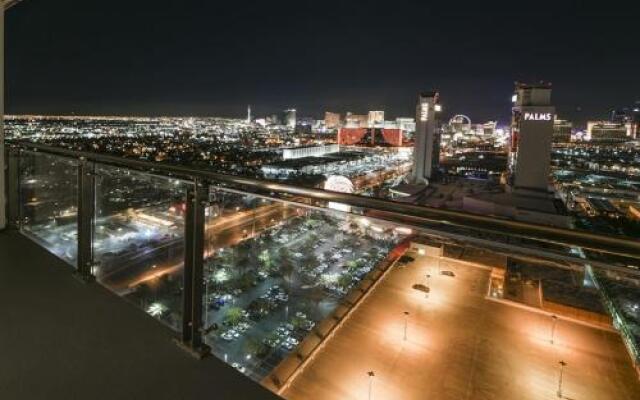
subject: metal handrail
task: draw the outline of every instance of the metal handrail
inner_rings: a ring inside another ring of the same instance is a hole
[[[498,217],[410,204],[313,188],[294,186],[275,181],[258,179],[244,176],[225,174],[186,166],[125,158],[117,156],[68,149],[19,140],[9,146],[27,150],[32,150],[60,156],[90,161],[108,165],[128,168],[163,174],[174,177],[188,179],[202,179],[225,184],[238,185],[260,191],[301,196],[315,200],[335,202],[382,212],[386,216],[394,216],[399,222],[408,218],[414,221],[423,221],[430,224],[437,223],[445,226],[458,227],[476,231],[514,236],[532,240],[569,246],[583,247],[594,251],[636,259],[640,259],[640,241],[617,235],[602,235],[589,232],[513,220]]]

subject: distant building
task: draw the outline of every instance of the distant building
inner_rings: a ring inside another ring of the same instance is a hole
[[[623,123],[631,125],[631,135],[633,139],[638,138],[638,132],[640,129],[640,100],[637,100],[633,106],[620,109],[612,111],[611,116],[611,122]]]
[[[335,144],[329,144],[331,145],[319,146],[311,146],[291,148],[287,148],[283,149],[283,160],[302,158],[307,157],[318,157],[323,156],[327,154],[336,153],[340,151],[339,145]]]
[[[325,118],[324,120],[326,129],[336,129],[341,127],[342,125],[342,121],[341,114],[337,113],[329,112],[325,112]]]
[[[397,127],[404,131],[409,133],[411,132],[415,132],[416,127],[416,123],[414,118],[398,117],[400,118],[396,118],[396,121]]]
[[[398,129],[372,128],[341,128],[338,133],[338,144],[343,145],[376,146],[391,146],[398,147],[402,146],[402,138],[403,140],[402,130]]]
[[[549,193],[549,178],[551,158],[551,148],[553,137],[553,129],[555,109],[550,103],[551,95],[551,85],[546,83],[534,84],[528,84],[516,83],[516,90],[513,97],[512,118],[512,131],[510,147],[509,162],[511,177],[510,182],[515,190],[543,193]]]
[[[314,156],[297,158],[277,161],[266,163],[261,166],[261,170],[266,178],[285,178],[297,175],[330,175],[347,173],[351,169],[366,162],[368,157],[365,153],[355,152],[336,152],[326,154],[323,156]]]
[[[385,120],[385,116],[384,111],[369,111],[368,118],[368,127],[379,127],[383,125],[384,125]]]
[[[368,127],[368,122],[369,120],[368,115],[360,115],[354,114],[350,112],[347,112],[345,120],[345,126],[348,128],[363,128]]]
[[[282,123],[284,125],[288,127],[289,128],[294,129],[297,123],[296,112],[297,114],[296,109],[288,109],[283,112]]]
[[[588,121],[587,126],[587,132],[591,139],[591,142],[600,143],[616,143],[628,141],[633,139],[635,135],[633,124],[629,122],[619,122],[597,121]]]
[[[281,116],[278,114],[274,114],[267,116],[265,119],[267,125],[281,125],[283,124]]]
[[[571,137],[573,128],[572,122],[566,120],[558,119],[556,115],[554,119],[553,130],[553,143],[568,143],[571,141]]]
[[[497,121],[489,121],[484,123],[475,125],[476,129],[476,133],[477,135],[486,136],[493,136],[495,133],[497,125]]]
[[[512,117],[512,130],[509,157],[510,184],[506,186],[506,192],[488,192],[465,195],[463,199],[463,210],[485,215],[496,215],[522,221],[558,226],[567,227],[570,220],[566,208],[561,200],[555,198],[553,193],[549,189],[549,178],[555,109],[550,103],[551,85],[544,83],[531,85],[516,83],[516,90],[513,96]]]
[[[437,131],[436,111],[439,111],[439,93],[434,91],[420,94],[418,100],[416,107],[416,128],[414,150],[414,164],[411,177],[413,183],[426,183],[433,178],[434,174],[439,162],[439,157],[440,143],[438,129]]]

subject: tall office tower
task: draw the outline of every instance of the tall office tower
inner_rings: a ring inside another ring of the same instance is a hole
[[[288,109],[284,111],[282,120],[283,124],[287,126],[289,128],[293,129],[295,128],[297,123],[296,116],[296,109]]]
[[[252,120],[251,115],[251,107],[252,106],[248,105],[247,112],[247,123],[250,124]]]
[[[368,116],[368,123],[369,127],[382,127],[384,124],[385,119],[384,118],[384,111],[369,111]]]
[[[525,84],[516,82],[515,94],[513,95],[512,122],[512,132],[509,159],[510,173],[510,181],[515,191],[545,194],[549,193],[549,179],[555,108],[550,104],[551,94],[551,84],[542,82],[538,84]]]
[[[341,120],[341,115],[338,113],[329,112],[325,112],[325,127],[328,129],[335,129],[340,127],[342,123]]]
[[[418,100],[416,110],[416,127],[414,151],[414,163],[412,173],[412,179],[413,183],[428,183],[433,178],[439,162],[439,135],[437,129],[436,112],[440,111],[439,98],[439,93],[434,91],[420,94]]]

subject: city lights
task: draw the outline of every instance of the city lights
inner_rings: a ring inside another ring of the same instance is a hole
[[[43,1],[0,0],[0,95],[0,178],[0,269],[8,269],[6,310],[14,310],[0,338],[27,351],[8,351],[6,363],[18,374],[3,385],[3,398],[88,398],[107,381],[116,399],[144,391],[148,397],[184,397],[209,390],[209,397],[252,399],[273,396],[289,400],[535,399],[636,399],[640,390],[640,106],[637,79],[637,20],[633,8],[608,6],[594,13],[572,13],[560,6],[533,13],[515,3],[496,11],[484,3],[471,10],[437,11],[424,1],[407,4],[272,4],[268,2],[182,5],[178,16],[173,8],[132,2],[114,14],[98,3],[69,8]],[[102,297],[102,291],[136,311],[121,315]],[[152,346],[171,346],[171,338],[191,359]],[[93,352],[105,337],[114,338],[107,351]],[[67,267],[51,276],[49,264]],[[59,276],[70,273],[87,286]],[[523,82],[514,77],[553,78]],[[86,295],[101,287],[100,297]]]

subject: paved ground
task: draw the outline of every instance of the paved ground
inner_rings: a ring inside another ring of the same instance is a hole
[[[197,361],[171,342],[173,334],[157,321],[96,284],[86,285],[73,278],[69,267],[17,233],[0,233],[0,398],[16,400],[131,399],[175,400],[182,399],[275,399],[279,398],[214,357]]]
[[[547,400],[556,399],[560,360],[567,362],[564,378],[563,398],[575,400],[636,400],[640,398],[640,384],[618,334],[561,320],[557,326],[554,345],[550,344],[551,320],[546,315],[484,299],[489,279],[489,271],[452,262],[442,263],[441,268],[454,271],[457,277],[438,275],[437,259],[423,257],[408,267],[392,271],[284,393],[284,397],[290,400],[368,399],[369,381],[367,371],[374,371],[371,400],[432,399],[443,400],[456,399],[481,400],[492,399]],[[413,283],[425,283],[425,274],[431,272],[431,293],[427,299],[423,293],[410,289]],[[403,340],[404,330],[404,311],[408,311],[407,340]]]

